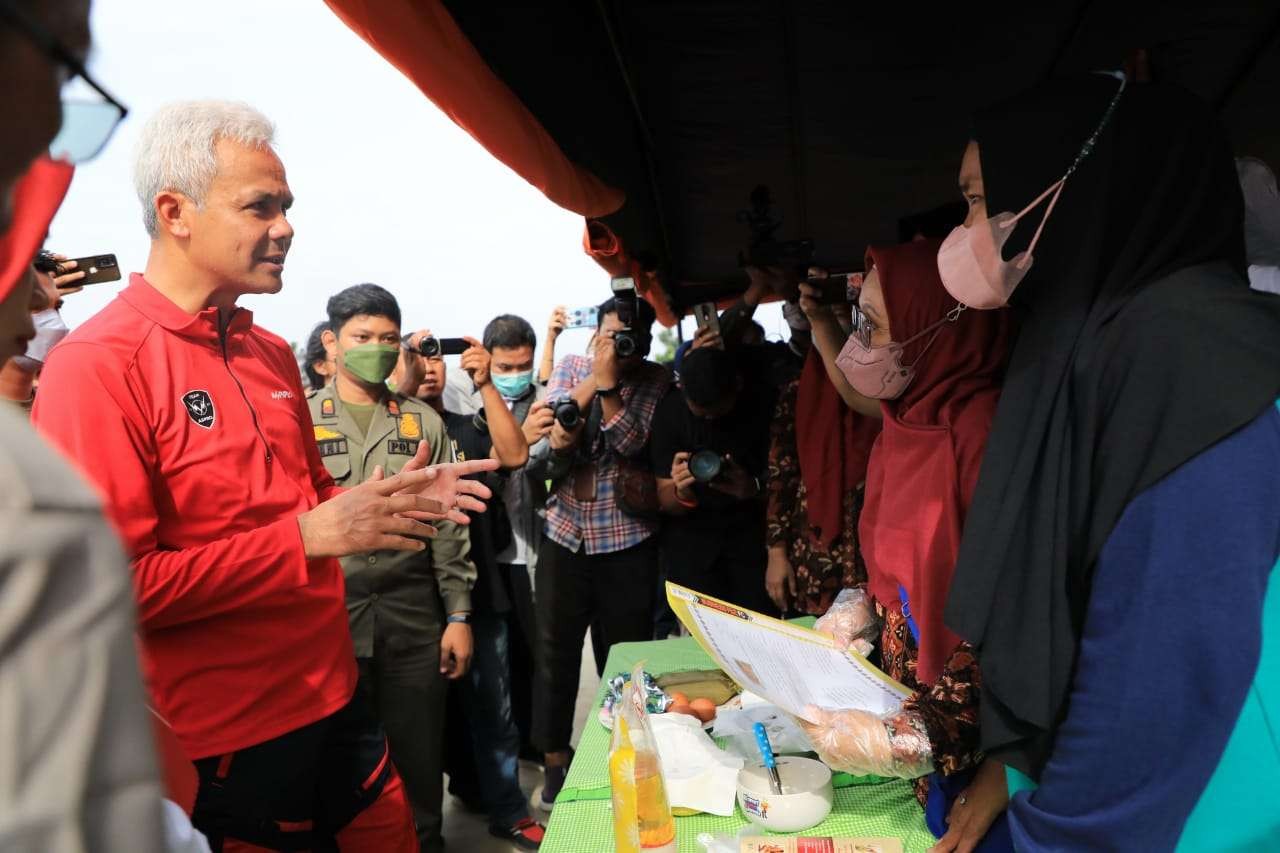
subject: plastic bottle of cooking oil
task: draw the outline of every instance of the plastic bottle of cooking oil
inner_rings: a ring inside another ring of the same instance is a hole
[[[612,797],[616,853],[676,853],[675,825],[667,796],[655,743],[645,713],[641,671],[639,667],[634,673],[628,695],[618,705],[609,762]]]

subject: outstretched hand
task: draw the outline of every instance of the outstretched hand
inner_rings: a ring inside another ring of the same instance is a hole
[[[486,512],[485,501],[492,497],[492,491],[480,481],[465,478],[470,475],[495,470],[500,466],[497,460],[488,458],[470,461],[429,465],[427,455],[430,451],[426,442],[421,442],[416,454],[401,470],[400,476],[421,471],[423,475],[395,494],[402,495],[416,495],[434,500],[442,508],[438,513],[417,511],[408,512],[408,517],[422,521],[446,519],[462,525],[470,524],[466,512]]]
[[[403,472],[391,478],[384,478],[379,467],[371,479],[357,486],[345,490],[297,518],[306,558],[336,557],[376,550],[422,550],[425,546],[423,539],[434,536],[437,530],[422,521],[448,517],[443,503],[429,495],[418,493],[432,477],[426,470]]]

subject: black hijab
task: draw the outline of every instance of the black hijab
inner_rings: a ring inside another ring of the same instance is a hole
[[[1067,183],[1038,246],[1033,266],[1012,299],[1022,321],[969,514],[945,617],[948,626],[977,646],[983,678],[981,716],[983,749],[1005,763],[1038,777],[1067,700],[1095,562],[1120,515],[1135,496],[1188,460],[1259,416],[1280,393],[1280,298],[1250,291],[1243,276],[1242,200],[1226,135],[1206,105],[1173,86],[1129,84],[1092,152]],[[1064,173],[1103,115],[1120,83],[1111,76],[1091,75],[1046,84],[977,115],[975,123],[989,214],[1020,210]],[[1044,207],[1027,215],[1004,249],[1006,259],[1025,247]]]

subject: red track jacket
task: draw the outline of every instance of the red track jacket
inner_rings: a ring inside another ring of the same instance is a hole
[[[306,560],[296,517],[338,491],[319,458],[295,360],[286,342],[256,326],[249,311],[237,309],[222,340],[214,308],[189,316],[135,273],[126,290],[53,350],[42,373],[33,419],[39,430],[78,464],[98,489],[132,559],[146,677],[155,701],[192,760],[257,744],[322,718],[344,706],[354,691],[356,671],[345,606],[343,575],[336,559]]]

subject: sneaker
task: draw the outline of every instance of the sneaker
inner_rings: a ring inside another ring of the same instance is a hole
[[[544,782],[542,786],[540,795],[537,799],[538,807],[547,812],[552,811],[555,801],[563,786],[569,766],[560,767],[546,767],[544,773]]]
[[[509,827],[490,827],[489,831],[491,835],[509,842],[516,847],[523,850],[535,850],[539,848],[545,832],[545,827],[531,819],[526,818]]]

